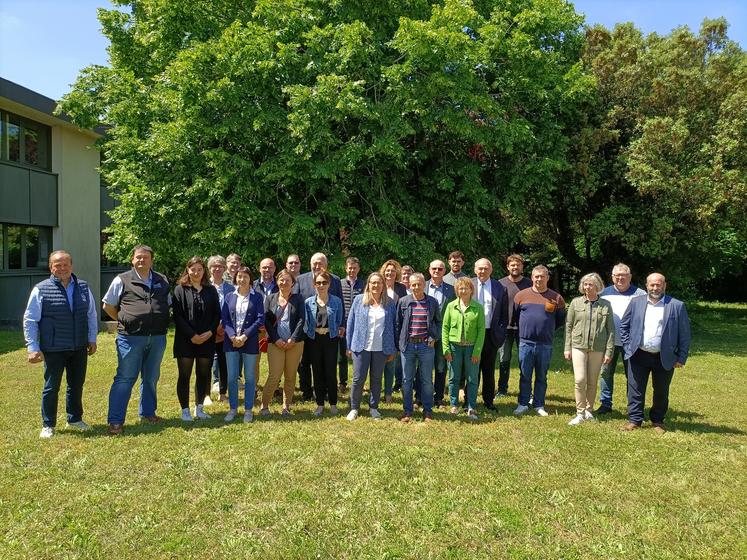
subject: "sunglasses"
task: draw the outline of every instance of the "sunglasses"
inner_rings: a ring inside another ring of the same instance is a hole
[[[323,281],[316,281],[315,284],[317,286],[324,286],[329,284],[329,282],[325,280]]]

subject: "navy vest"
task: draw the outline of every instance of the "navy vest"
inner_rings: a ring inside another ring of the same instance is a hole
[[[42,352],[56,352],[76,350],[87,347],[88,341],[88,331],[87,314],[90,301],[90,293],[87,283],[72,275],[70,280],[73,284],[73,307],[71,311],[67,298],[66,291],[60,280],[52,276],[36,285],[41,297],[41,318],[39,322],[40,348]]]

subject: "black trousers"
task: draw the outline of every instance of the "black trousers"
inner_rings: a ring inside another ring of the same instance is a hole
[[[347,354],[347,348],[346,339],[343,335],[342,337],[338,337],[339,343],[339,354],[338,358],[339,382],[342,385],[347,385],[348,381],[348,366],[349,366]]]
[[[218,343],[216,346],[216,358],[218,369],[219,392],[222,396],[227,394],[227,368],[225,352],[222,343]]]
[[[190,382],[193,366],[195,366],[195,403],[201,405],[210,391],[212,358],[208,357],[179,357],[177,360],[178,371],[177,388],[177,394],[180,405],[182,409],[189,408],[189,390]]]
[[[44,352],[44,385],[41,406],[43,425],[49,427],[55,427],[58,407],[58,395],[63,374],[65,371],[67,384],[66,395],[66,407],[68,423],[74,423],[82,420],[83,410],[82,400],[83,386],[85,382],[88,356],[86,347],[77,350],[57,352]]]
[[[331,405],[336,405],[338,396],[336,371],[339,342],[337,338],[330,338],[328,334],[321,335],[317,333],[314,339],[307,339],[304,350],[309,359],[313,374],[314,390],[317,406],[323,406],[326,400]]]
[[[492,406],[494,401],[495,393],[495,364],[498,350],[498,346],[494,343],[491,335],[493,330],[486,328],[484,343],[480,358],[480,375],[482,379],[482,397],[483,401],[486,406]]]
[[[669,389],[674,369],[667,370],[662,366],[660,355],[649,353],[639,349],[628,361],[628,414],[630,422],[641,425],[644,419],[644,404],[649,375],[651,376],[653,391],[652,405],[648,415],[652,423],[663,423],[669,405]]]
[[[301,361],[300,362],[298,368],[299,387],[302,394],[302,400],[312,400],[314,397],[314,389],[312,383],[311,364],[311,360],[309,352],[309,345],[310,339],[306,338]]]

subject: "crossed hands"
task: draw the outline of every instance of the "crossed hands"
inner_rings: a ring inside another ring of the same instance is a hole
[[[196,334],[190,338],[192,343],[198,345],[202,344],[211,338],[213,334],[212,331],[207,331],[200,334]]]

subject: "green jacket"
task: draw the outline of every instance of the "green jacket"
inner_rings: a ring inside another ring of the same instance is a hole
[[[613,311],[611,305],[606,299],[598,298],[593,304],[582,296],[573,299],[568,308],[566,320],[565,343],[565,351],[569,352],[571,348],[586,349],[596,352],[604,352],[606,357],[612,357],[614,349],[615,331]]]
[[[463,314],[460,305],[460,301],[458,297],[447,304],[442,320],[442,335],[441,342],[444,355],[450,354],[449,342],[458,343],[462,342],[464,330],[464,340],[475,344],[471,355],[479,357],[484,343],[485,333],[485,320],[483,307],[473,298]]]

